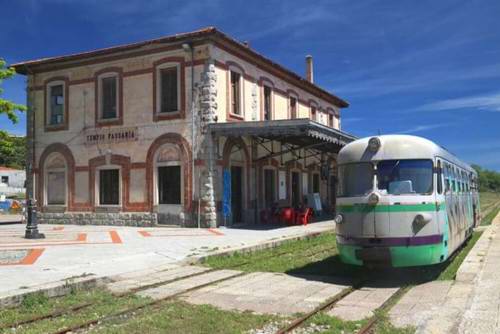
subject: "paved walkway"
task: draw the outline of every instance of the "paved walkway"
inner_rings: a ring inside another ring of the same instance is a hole
[[[284,238],[299,236],[334,229],[334,224],[331,220],[303,226],[284,227],[266,230],[234,229],[142,228],[127,227],[58,225],[40,225],[40,232],[45,233],[47,239],[37,240],[27,240],[23,238],[24,232],[24,225],[0,225],[0,297],[49,283],[87,274],[93,274],[98,277],[122,274],[128,272],[171,265],[193,257],[211,254],[222,250],[246,247]]]
[[[483,234],[466,258],[458,271],[456,281],[434,281],[413,288],[391,309],[390,316],[392,323],[398,327],[415,326],[418,333],[500,333],[500,213],[494,220],[492,224]]]

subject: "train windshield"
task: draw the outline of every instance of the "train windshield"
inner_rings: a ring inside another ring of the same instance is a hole
[[[407,194],[430,194],[433,190],[433,164],[431,160],[422,160],[389,160],[377,162],[377,170],[378,188],[382,194],[385,193],[394,195]]]
[[[364,196],[370,193],[373,189],[373,165],[370,163],[352,163],[354,164],[340,165],[338,170],[339,174],[338,195],[340,197],[349,197]]]

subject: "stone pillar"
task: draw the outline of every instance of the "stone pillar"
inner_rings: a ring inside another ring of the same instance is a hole
[[[217,215],[215,197],[215,183],[217,179],[215,162],[216,160],[216,153],[214,139],[208,129],[208,124],[216,122],[217,101],[216,103],[217,93],[215,63],[213,59],[209,59],[205,64],[205,68],[201,75],[200,94],[200,137],[202,151],[200,156],[205,162],[206,169],[202,175],[200,181],[202,185],[199,197],[203,204],[201,214],[204,225],[211,227],[217,227]]]

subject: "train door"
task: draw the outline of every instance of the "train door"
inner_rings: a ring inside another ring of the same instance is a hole
[[[436,159],[435,188],[436,215],[436,221],[438,233],[443,235],[443,242],[445,247],[445,254],[443,254],[443,260],[447,258],[448,254],[448,245],[450,236],[450,232],[445,210],[446,204],[446,194],[445,169],[445,163],[440,159]]]

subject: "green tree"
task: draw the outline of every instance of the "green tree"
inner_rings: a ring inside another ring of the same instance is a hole
[[[26,145],[26,141],[25,137],[15,137],[10,135],[5,131],[0,131],[0,165],[3,165],[14,168],[24,168],[25,164]],[[26,107],[1,98],[1,94],[3,93],[3,89],[0,87],[0,115],[5,114],[11,122],[16,123],[18,122],[18,117],[15,111],[26,112]],[[5,78],[6,79],[13,77],[16,73],[13,67],[6,67],[6,62],[0,57],[0,86]]]
[[[480,191],[500,192],[500,173],[490,170],[484,169],[477,165],[471,165],[478,173]]]
[[[26,111],[26,106],[14,103],[10,101],[1,98],[1,94],[3,93],[3,89],[0,87],[0,114],[6,114],[9,119],[14,123],[18,123],[18,117],[15,111],[22,111],[20,112]],[[6,67],[6,62],[0,58],[0,86],[4,79],[8,79],[12,77],[16,74],[15,69],[11,67]]]

